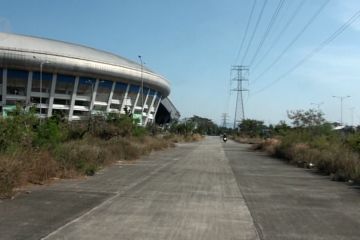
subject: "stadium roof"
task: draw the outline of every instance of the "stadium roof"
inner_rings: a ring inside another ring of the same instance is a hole
[[[165,78],[147,68],[143,67],[139,64],[114,54],[77,44],[43,38],[7,33],[0,33],[0,63],[4,66],[21,66],[25,61],[28,68],[38,68],[41,62],[50,61],[52,66],[49,64],[43,65],[47,68],[54,68],[65,71],[74,72],[95,74],[113,77],[120,77],[130,79],[139,83],[143,80],[145,85],[153,86],[162,92],[163,96],[168,96],[170,92],[170,84]]]

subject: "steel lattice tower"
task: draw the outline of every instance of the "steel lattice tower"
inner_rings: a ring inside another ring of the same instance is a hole
[[[231,76],[233,76],[232,81],[236,82],[236,87],[230,90],[236,92],[236,99],[234,123],[234,128],[238,127],[237,126],[241,121],[241,120],[245,119],[244,103],[243,98],[243,92],[248,91],[248,89],[245,89],[242,83],[249,80],[244,76],[248,75],[249,68],[245,66],[240,65],[236,65],[231,67]]]

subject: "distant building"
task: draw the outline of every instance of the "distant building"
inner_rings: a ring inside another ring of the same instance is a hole
[[[86,119],[92,114],[97,114],[113,112],[123,114],[130,113],[144,125],[154,122],[157,110],[170,93],[170,83],[163,77],[137,63],[107,52],[75,44],[35,37],[4,33],[0,33],[0,111],[3,116],[17,104],[27,108],[35,105],[39,117],[49,117],[55,114],[60,114],[66,117],[68,121]]]

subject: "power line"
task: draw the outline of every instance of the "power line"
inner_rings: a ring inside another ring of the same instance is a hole
[[[291,25],[295,18],[297,16],[301,9],[304,5],[306,1],[307,0],[303,0],[302,2],[301,0],[295,9],[290,15],[290,17],[289,19],[276,37],[268,49],[265,53],[255,65],[252,69],[252,71],[258,67],[264,60],[271,51],[276,45],[284,34],[290,25]]]
[[[332,34],[326,39],[322,42],[308,54],[303,58],[296,64],[286,72],[275,80],[263,88],[255,92],[254,95],[259,93],[265,90],[284,78],[290,74],[302,65],[308,60],[321,50],[328,45],[347,29],[349,27],[357,20],[360,18],[360,10],[358,10],[350,19],[341,26]]]
[[[309,20],[298,33],[292,40],[285,48],[270,65],[259,75],[254,79],[253,84],[268,72],[274,65],[278,63],[283,56],[297,41],[301,36],[314,21],[325,7],[329,2],[331,0],[326,0],[320,7],[312,16]]]
[[[245,53],[242,58],[241,62],[241,66],[242,65],[247,55],[250,48],[255,34],[258,28],[258,26],[262,18],[264,10],[268,0],[264,0],[264,2],[261,9],[256,22],[254,30],[252,33],[252,34],[248,43],[247,46]]]
[[[254,11],[256,4],[256,2],[258,1],[254,0],[253,3],[249,17],[247,23],[246,29],[243,37],[238,51],[236,57],[235,62],[236,64],[240,55],[240,51],[241,52],[246,38],[248,33],[248,31],[251,21]]]
[[[266,30],[255,52],[255,53],[252,58],[249,65],[251,66],[254,62],[259,52],[268,36],[271,30],[275,23],[280,11],[282,8],[284,4],[285,0],[280,0],[277,7],[272,16],[270,20]]]

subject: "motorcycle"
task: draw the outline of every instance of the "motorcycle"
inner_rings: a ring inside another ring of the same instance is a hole
[[[226,135],[225,137],[224,135],[223,140],[226,144],[227,139]]]

